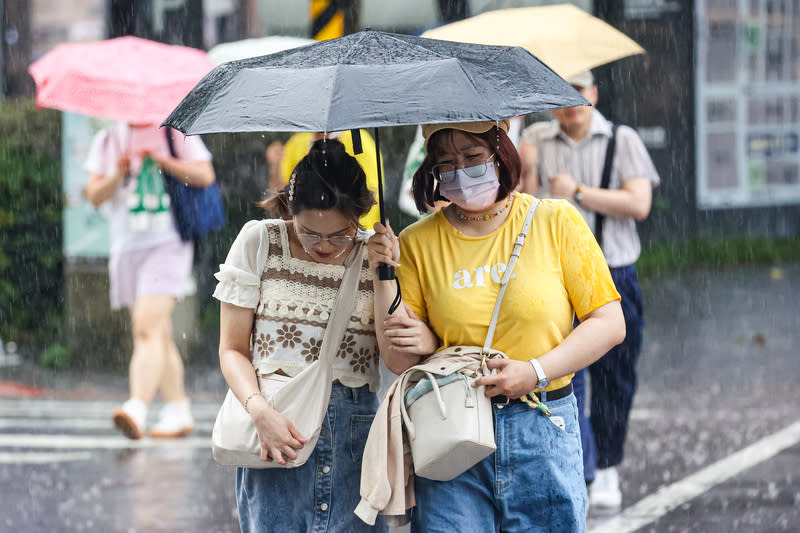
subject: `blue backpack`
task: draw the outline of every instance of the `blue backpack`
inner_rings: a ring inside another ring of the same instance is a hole
[[[212,185],[204,188],[188,186],[165,171],[163,171],[165,188],[170,198],[171,208],[179,234],[184,241],[194,241],[203,237],[207,234],[223,227],[226,223],[226,217],[220,188],[216,180]],[[169,127],[165,129],[170,154],[174,157],[176,156]]]

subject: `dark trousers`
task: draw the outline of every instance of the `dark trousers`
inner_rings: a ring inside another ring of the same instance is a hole
[[[584,477],[588,483],[594,480],[596,468],[606,468],[618,465],[622,462],[629,416],[637,386],[636,365],[641,349],[644,320],[641,292],[637,279],[635,267],[631,265],[626,267],[611,268],[611,274],[619,293],[627,331],[625,340],[589,367],[577,373],[573,381],[574,392],[578,401],[579,421],[584,458]],[[586,415],[586,395],[585,380],[588,372],[591,385],[589,416]]]

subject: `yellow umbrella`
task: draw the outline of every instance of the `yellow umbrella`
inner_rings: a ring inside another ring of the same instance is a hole
[[[426,38],[482,44],[520,46],[529,51],[563,78],[568,79],[586,70],[632,55],[645,53],[644,49],[624,34],[608,24],[571,4],[558,4],[548,6],[506,9],[486,12],[466,19],[429,30],[421,35]]]

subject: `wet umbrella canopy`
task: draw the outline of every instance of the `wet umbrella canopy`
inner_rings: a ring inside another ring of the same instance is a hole
[[[546,66],[522,48],[456,43],[367,30],[340,38],[269,55],[221,64],[203,79],[170,115],[164,124],[188,134],[227,132],[288,131],[312,131],[327,132],[358,128],[432,123],[495,120],[549,109],[589,104],[576,91]]]
[[[569,79],[586,70],[632,55],[645,53],[644,49],[626,35],[604,21],[571,4],[559,4],[488,11],[472,17],[428,30],[422,35],[428,38],[496,45],[521,46],[535,55],[565,79]]]
[[[203,51],[183,46],[170,45],[130,36],[95,42],[62,44],[29,66],[29,71],[37,85],[37,105],[103,118],[138,123],[159,123],[203,76],[213,69],[214,64]]]
[[[357,128],[374,127],[378,164],[378,199],[381,221],[385,221],[382,188],[378,127],[389,126],[497,120],[538,111],[589,104],[582,96],[548,67],[522,48],[459,43],[367,30],[339,38],[264,56],[225,63],[215,68],[184,99],[163,124],[189,134],[229,132],[298,131],[330,132],[353,129],[356,153],[361,152]],[[392,279],[391,267],[379,272],[381,279]]]

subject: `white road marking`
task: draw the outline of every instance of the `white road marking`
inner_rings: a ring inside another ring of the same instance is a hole
[[[145,438],[138,440],[127,439],[123,436],[91,436],[69,435],[15,434],[2,434],[0,438],[0,447],[12,448],[65,449],[94,449],[165,448],[181,449],[192,448],[208,448],[210,453],[211,437],[193,437],[173,439],[155,439]]]
[[[0,452],[0,464],[49,464],[57,462],[84,461],[91,459],[91,454],[88,452],[64,452],[60,453],[48,452],[26,452]]]
[[[116,431],[109,415],[102,418],[54,418],[50,419],[44,418],[19,417],[15,418],[0,418],[0,429],[38,430],[47,431],[57,430],[61,431],[66,430],[72,430],[76,431],[87,430],[111,430]],[[210,433],[213,427],[213,422],[201,422],[195,421],[195,431]]]
[[[122,402],[77,400],[56,400],[48,399],[44,400],[30,399],[0,399],[0,417],[73,416],[91,416],[109,418],[112,410]],[[214,418],[222,402],[222,397],[218,403],[192,403],[191,409],[195,418]],[[150,410],[156,414],[163,404],[151,404]]]
[[[788,448],[800,443],[800,420],[791,425],[744,448],[673,484],[663,487],[653,494],[644,498],[635,504],[623,510],[621,514],[607,520],[590,529],[588,533],[627,533],[635,531],[657,520],[682,504],[706,492],[716,485],[778,454]]]
[[[125,438],[113,425],[110,412],[120,403],[106,400],[65,400],[14,398],[0,400],[0,464],[15,463],[47,463],[85,460],[90,457],[89,450],[139,449],[144,448],[183,449],[210,449],[210,434],[218,405],[209,401],[194,405],[192,409],[196,420],[195,433],[186,438],[174,439],[155,439],[145,438],[136,441]],[[155,404],[152,409],[150,420],[154,424],[160,404]]]

